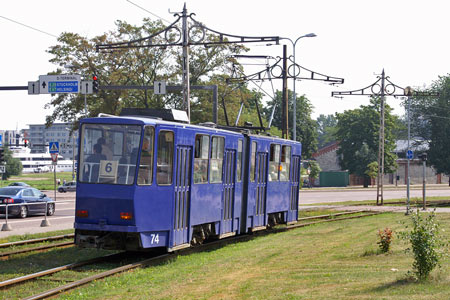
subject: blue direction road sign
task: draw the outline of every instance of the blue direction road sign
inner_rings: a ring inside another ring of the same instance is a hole
[[[54,82],[50,81],[49,83],[48,81],[48,92],[51,93],[78,93],[79,91],[78,81],[60,81]]]
[[[0,146],[2,146],[2,135],[0,133]]]
[[[52,153],[59,153],[59,142],[49,142],[49,152]]]
[[[412,159],[413,157],[413,151],[412,150],[408,150],[407,153],[407,157],[408,159]]]

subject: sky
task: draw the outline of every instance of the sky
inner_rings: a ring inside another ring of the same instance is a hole
[[[247,36],[277,36],[295,39],[309,33],[315,33],[317,37],[300,39],[295,48],[297,64],[317,72],[346,79],[342,86],[333,86],[317,81],[305,80],[296,82],[296,93],[306,95],[314,107],[313,119],[322,114],[328,115],[369,104],[369,98],[362,96],[347,96],[341,99],[331,97],[331,92],[355,90],[368,86],[375,82],[383,69],[392,82],[400,86],[424,87],[450,72],[450,45],[448,19],[449,1],[385,0],[372,1],[350,0],[282,0],[278,1],[260,0],[230,0],[226,1],[186,0],[151,1],[147,0],[99,0],[95,1],[79,0],[75,2],[52,0],[30,1],[0,1],[0,30],[2,42],[0,49],[0,86],[26,86],[29,81],[37,81],[38,77],[56,69],[49,61],[52,57],[46,51],[57,43],[57,36],[63,32],[73,32],[90,38],[115,29],[115,20],[122,20],[134,25],[141,25],[143,18],[174,20],[173,12],[181,12],[185,3],[189,13],[195,13],[195,19],[210,28],[224,33]],[[0,130],[28,128],[27,124],[42,124],[52,110],[43,108],[51,99],[51,95],[28,95],[27,91],[0,91]],[[262,44],[251,46],[250,55],[282,56],[282,46],[267,46]],[[401,100],[388,96],[387,101],[398,115],[404,114],[404,108],[400,104]],[[293,45],[287,41],[289,55],[293,54]],[[15,23],[15,21],[40,30],[40,32]],[[246,72],[251,73],[256,66],[248,66]],[[292,79],[288,84],[289,89],[293,89]],[[281,90],[281,82],[274,87]]]

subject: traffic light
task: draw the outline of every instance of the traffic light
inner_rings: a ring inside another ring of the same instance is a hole
[[[93,83],[92,88],[93,86],[93,92],[96,93],[98,92],[99,88],[98,77],[95,75],[93,75],[92,80],[93,78]]]
[[[4,149],[2,148],[0,148],[0,162],[3,162],[4,160]]]
[[[24,147],[28,147],[27,146],[28,141],[26,140],[24,140]]]

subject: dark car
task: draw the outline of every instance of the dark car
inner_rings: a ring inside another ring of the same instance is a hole
[[[58,192],[63,193],[61,192],[74,191],[76,190],[76,181],[71,181],[73,182],[68,182],[58,187]]]
[[[12,182],[14,183],[10,183],[9,186],[22,186],[26,187],[30,186],[26,183],[22,182]]]
[[[28,215],[41,213],[46,214],[49,216],[53,215],[55,211],[55,203],[47,203],[45,202],[54,201],[40,191],[34,188],[19,186],[10,186],[6,187],[0,188],[0,209],[0,214],[6,214],[6,208],[2,205],[8,204],[8,214],[14,215],[23,218],[27,217]]]

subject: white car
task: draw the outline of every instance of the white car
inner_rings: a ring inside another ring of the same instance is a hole
[[[50,172],[50,168],[47,166],[41,166],[43,167],[38,167],[34,169],[34,173],[43,173]]]

